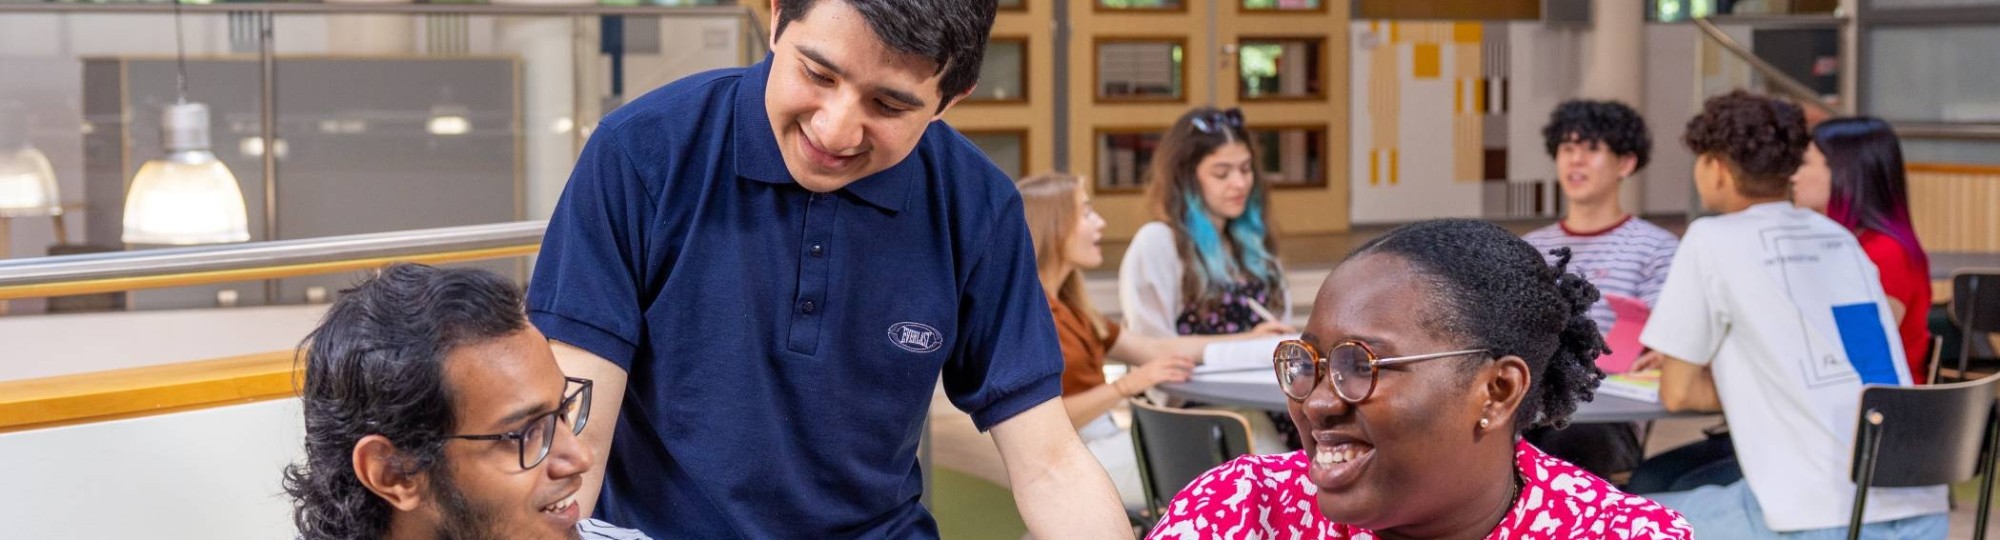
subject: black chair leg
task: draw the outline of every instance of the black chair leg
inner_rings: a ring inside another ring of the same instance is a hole
[[[1860,434],[1864,450],[1859,478],[1854,495],[1854,501],[1847,538],[1851,540],[1859,540],[1862,530],[1868,490],[1872,484],[1879,447],[1882,415],[1871,408],[1864,417],[1866,421]]]
[[[1994,468],[1996,453],[2000,453],[2000,403],[1996,403],[1989,414],[1984,447],[1981,457],[1982,479],[1980,486],[1973,537],[1976,540],[1985,540],[1991,509],[1995,472]]]

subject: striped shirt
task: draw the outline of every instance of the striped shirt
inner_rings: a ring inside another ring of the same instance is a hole
[[[636,530],[620,528],[596,519],[586,518],[578,523],[577,527],[581,540],[651,540],[643,533]]]
[[[1524,236],[1524,240],[1545,254],[1559,247],[1569,247],[1573,254],[1569,270],[1583,276],[1605,295],[1616,295],[1639,299],[1650,309],[1656,305],[1679,241],[1672,233],[1643,220],[1629,216],[1616,226],[1597,232],[1573,232],[1559,223],[1538,229]],[[1608,333],[1616,318],[1608,302],[1600,299],[1589,312],[1601,332]]]

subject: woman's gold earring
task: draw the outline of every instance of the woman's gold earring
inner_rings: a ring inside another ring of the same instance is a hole
[[[1490,427],[1490,421],[1485,418],[1481,418],[1478,423],[1479,427],[1482,429],[1486,429]]]

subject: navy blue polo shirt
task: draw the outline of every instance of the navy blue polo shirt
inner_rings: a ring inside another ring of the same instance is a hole
[[[912,154],[899,164],[826,195],[804,190],[787,173],[762,99],[771,66],[769,58],[755,66],[696,74],[648,94],[609,115],[589,140],[547,230],[528,296],[529,318],[549,337],[587,350],[624,368],[629,380],[595,516],[664,538],[936,537],[936,526],[922,506],[916,447],[939,374],[951,401],[985,429],[1060,395],[1061,356],[1017,192],[1010,181],[976,147],[942,122],[931,122]]]

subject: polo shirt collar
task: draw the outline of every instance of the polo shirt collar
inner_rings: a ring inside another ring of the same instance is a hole
[[[764,60],[747,68],[740,79],[735,100],[733,148],[737,173],[741,178],[773,184],[797,184],[785,165],[770,120],[766,114],[764,97],[772,65],[772,56],[768,54]],[[920,151],[913,150],[911,154],[894,166],[847,185],[843,190],[871,205],[893,212],[901,212],[911,191],[923,179],[925,170]]]

